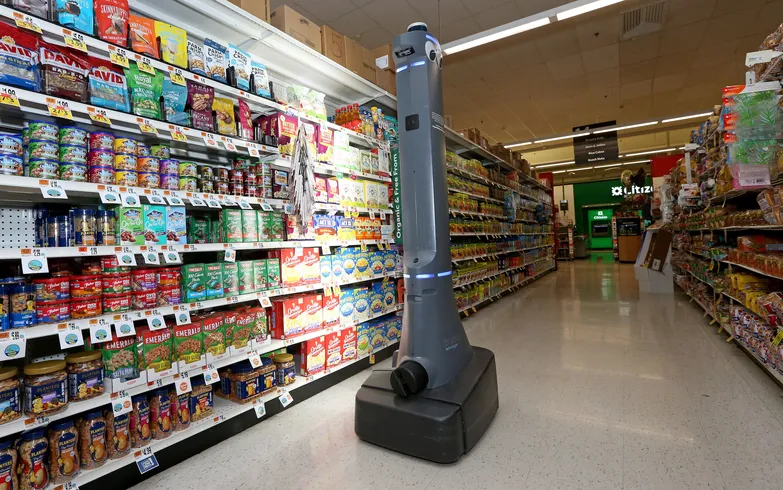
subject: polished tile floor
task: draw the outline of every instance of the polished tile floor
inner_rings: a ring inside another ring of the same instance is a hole
[[[387,489],[392,488],[431,489],[783,489],[783,392],[743,353],[703,320],[699,307],[689,303],[683,295],[640,296],[631,265],[613,263],[610,257],[595,255],[587,261],[561,264],[561,270],[473,315],[465,323],[472,343],[492,349],[496,353],[501,406],[491,427],[472,452],[455,465],[441,466],[416,460],[360,442],[353,433],[353,396],[368,374],[362,373],[144,482],[139,489],[211,488],[216,489],[257,488],[261,485],[289,488]]]

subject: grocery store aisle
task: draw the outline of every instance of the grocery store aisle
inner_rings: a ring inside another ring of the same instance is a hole
[[[215,488],[219,489],[256,488],[264,483],[287,488],[381,489],[386,488],[449,489],[471,488],[588,489],[778,488],[783,478],[783,392],[751,360],[702,319],[701,311],[679,293],[672,296],[639,296],[631,264],[576,262],[561,264],[561,269],[466,320],[471,342],[493,349],[497,357],[501,404],[495,422],[475,449],[454,466],[439,466],[392,453],[358,441],[353,432],[353,396],[368,373],[362,373],[139,485],[139,489]]]

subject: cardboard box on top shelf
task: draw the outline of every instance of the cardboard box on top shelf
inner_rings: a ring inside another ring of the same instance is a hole
[[[487,151],[489,151],[490,146],[489,141],[486,137],[482,136],[481,135],[479,147],[480,146]]]
[[[457,130],[456,132],[466,139],[474,143],[474,144],[481,145],[481,136],[479,128],[467,128],[465,129]]]
[[[345,51],[345,37],[341,34],[328,26],[321,26],[322,53],[328,58],[342,66],[346,66]]]
[[[375,59],[375,66],[382,70],[387,70],[392,72],[396,72],[396,67],[393,55],[393,49],[391,44],[378,46],[373,52]]]
[[[268,23],[270,22],[271,6],[271,0],[228,0],[234,5],[241,8],[256,17]]]
[[[282,5],[273,11],[270,16],[270,23],[275,27],[286,33],[311,48],[320,53],[322,52],[321,39],[321,28],[313,22],[308,19],[286,5]]]
[[[392,94],[396,95],[396,73],[392,71],[385,70],[378,68],[375,69],[376,79],[376,83],[379,87],[388,92]]]
[[[358,75],[361,75],[363,65],[362,52],[362,47],[354,40],[344,35],[344,53],[345,67]]]
[[[374,83],[376,83],[376,73],[374,53],[370,50],[362,47],[362,68],[360,74],[365,79]]]

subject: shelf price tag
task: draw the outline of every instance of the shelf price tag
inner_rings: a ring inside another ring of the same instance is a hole
[[[194,197],[192,197],[188,199],[191,205],[195,207],[205,207],[206,203],[200,198]]]
[[[261,306],[265,308],[273,306],[272,305],[271,301],[268,297],[264,296],[263,296],[259,298],[259,299]]]
[[[62,29],[62,32],[65,44],[70,48],[80,51],[87,53],[88,49],[85,40],[84,35],[78,32],[72,31],[68,29]]]
[[[149,329],[153,331],[162,329],[167,327],[163,316],[157,309],[145,312],[146,319]]]
[[[145,118],[136,118],[136,121],[141,131],[144,133],[152,134],[157,136],[159,131],[155,128],[150,120]]]
[[[115,205],[120,203],[120,193],[110,186],[99,186],[99,193],[101,200],[102,204],[110,204]],[[103,187],[103,189],[100,188]]]
[[[112,406],[112,410],[115,417],[132,411],[132,403],[130,394],[123,390],[119,392],[113,393],[110,396]]]
[[[21,249],[21,258],[22,270],[24,274],[31,274],[48,273],[49,271],[47,258],[44,251],[38,248],[31,249]]]
[[[51,97],[47,97],[46,101],[49,113],[51,116],[64,119],[73,120],[73,116],[70,109],[68,101],[56,98]]]
[[[252,144],[248,144],[247,148],[248,150],[249,155],[255,157],[260,157],[260,153],[258,147]]]
[[[134,323],[132,317],[128,314],[123,314],[121,315],[115,315],[113,321],[114,319],[114,325],[115,333],[117,337],[122,337],[135,336],[136,333]]]
[[[186,307],[180,306],[178,310],[175,313],[175,318],[177,326],[184,325],[192,323],[190,312]]]
[[[153,190],[145,190],[145,194],[150,204],[165,205],[166,203],[163,197],[159,193],[159,191]]]
[[[205,145],[212,148],[218,148],[218,144],[215,135],[209,133],[203,132],[201,132]]]
[[[120,266],[126,267],[131,266],[135,267],[137,264],[133,250],[128,247],[122,247],[121,251],[114,253],[117,259]],[[117,248],[114,249],[117,250]]]
[[[192,392],[192,387],[190,377],[186,374],[178,374],[174,376],[174,382],[177,395],[181,395]]]
[[[125,68],[129,68],[129,63],[127,51],[125,49],[110,45],[108,47],[110,60],[114,64]]]
[[[24,358],[26,351],[26,339],[23,333],[19,331],[0,332],[0,361],[20,359],[18,358]]]
[[[228,151],[239,152],[235,144],[230,140],[226,138],[224,139],[223,140],[224,145]]]
[[[262,210],[268,212],[273,211],[273,209],[271,205],[265,202],[262,202],[260,205]]]
[[[255,351],[252,351],[248,356],[248,360],[254,369],[258,368],[262,366],[262,361],[259,353]]]
[[[284,392],[279,398],[281,404],[284,409],[294,401],[292,396],[291,395],[288,391],[284,391]]]
[[[211,198],[207,200],[207,205],[210,209],[211,208],[221,209],[222,207],[220,203],[217,199]]]
[[[81,329],[75,322],[70,322],[66,323],[62,323],[58,325],[58,335],[61,349],[68,349],[84,345],[84,341]]]
[[[148,446],[134,453],[134,460],[141,474],[144,474],[159,467],[159,464],[153,452],[152,447]]]
[[[261,418],[265,416],[266,412],[265,408],[265,404],[262,400],[256,399],[258,400],[254,400],[253,404],[255,413],[257,418]]]
[[[184,203],[180,197],[176,196],[167,196],[166,199],[171,206],[182,206],[185,204]]]
[[[90,320],[90,339],[93,344],[108,342],[113,340],[111,330],[111,324],[101,317],[100,319],[96,319]]]
[[[173,140],[187,143],[188,139],[185,133],[178,127],[173,125],[169,125],[168,127]]]
[[[121,207],[136,207],[140,206],[140,201],[139,196],[132,192],[120,192],[121,202]]]
[[[158,252],[153,246],[149,246],[146,251],[142,252],[142,256],[145,264],[148,265],[159,265],[160,263]]]
[[[205,382],[208,385],[216,383],[220,381],[219,373],[213,364],[208,364],[202,368]]]
[[[152,75],[156,75],[156,71],[152,64],[152,60],[146,57],[139,55],[135,55],[136,62],[139,70],[148,73]]]
[[[170,79],[172,83],[177,85],[186,86],[186,82],[181,69],[170,66],[169,65],[168,69],[170,73]]]
[[[87,111],[89,116],[92,121],[96,123],[100,123],[108,125],[112,124],[107,112],[105,109],[98,108],[91,106],[87,106]]]
[[[37,24],[35,20],[32,16],[24,14],[20,12],[13,12],[13,15],[16,26],[25,29],[35,32],[42,35],[42,30]]]
[[[2,87],[0,90],[0,104],[8,105],[16,107],[21,107],[16,92],[13,88],[6,87]]]
[[[227,262],[236,262],[236,250],[232,248],[229,248],[225,250],[224,257],[224,261]]]
[[[181,259],[180,255],[177,251],[173,250],[169,250],[163,254],[164,262],[167,264],[177,264],[181,263]]]
[[[241,200],[238,200],[238,204],[241,209],[245,209],[248,210],[252,209],[252,206],[247,201],[243,200],[239,199]]]

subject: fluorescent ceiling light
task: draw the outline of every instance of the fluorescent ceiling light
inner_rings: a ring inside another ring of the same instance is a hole
[[[584,136],[589,135],[592,133],[588,131],[589,132],[577,133],[570,135],[539,140],[537,140],[533,141],[538,144],[539,143],[543,143],[562,140],[575,138],[576,137]]]
[[[678,148],[668,148],[670,149],[665,149],[649,151],[635,153],[623,155],[623,158],[628,157],[640,156],[645,155],[661,153],[669,152],[674,151],[678,151]]]
[[[624,165],[619,163],[617,164],[615,164],[598,166],[592,167],[595,169],[601,169],[614,167],[618,167]]]
[[[516,147],[525,146],[533,144],[532,142],[525,142],[521,143],[517,143],[513,144],[505,145],[505,148],[508,149]]]
[[[649,160],[642,160],[630,162],[623,163],[620,165],[625,165],[644,164],[649,163],[652,161],[648,159]]]
[[[563,173],[567,172],[564,170],[560,170],[562,171],[553,171],[552,174],[556,174]]]
[[[593,131],[593,134],[599,134],[606,133],[614,131],[619,131],[636,128],[649,126],[658,124],[658,121],[654,121],[650,122],[631,125],[612,128],[603,129],[601,130]]]
[[[667,123],[674,122],[691,119],[697,118],[701,118],[710,116],[714,113],[710,112],[705,112],[707,113],[703,113],[680,117],[668,119],[664,119],[661,123]]]
[[[543,26],[548,25],[550,21],[549,17],[544,17],[539,19],[522,23],[518,25],[514,22],[484,32],[477,35],[467,37],[464,42],[458,42],[457,44],[444,46],[444,52],[448,55],[454,54],[469,49],[489,43]]]
[[[582,171],[593,170],[593,167],[582,167],[584,168],[579,168],[575,169],[567,170],[567,172],[575,172]]]
[[[571,162],[566,162],[550,164],[538,165],[532,165],[532,167],[537,169],[540,168],[546,168],[560,166],[571,165],[575,164],[575,161],[569,161]]]
[[[595,0],[597,1],[590,2],[584,5],[570,9],[556,15],[558,21],[561,21],[570,18],[618,3],[622,2],[624,0]]]

